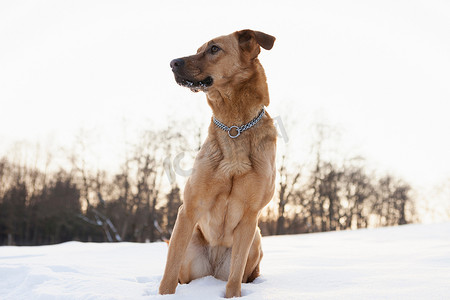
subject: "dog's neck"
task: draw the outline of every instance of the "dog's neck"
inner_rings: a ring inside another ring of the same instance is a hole
[[[238,84],[230,84],[226,86],[231,88],[211,89],[207,94],[208,103],[212,109],[214,116],[223,123],[229,126],[237,126],[245,124],[250,121],[258,115],[263,107],[269,105],[269,97],[266,79],[263,69],[259,66],[261,68],[257,68],[250,78]]]

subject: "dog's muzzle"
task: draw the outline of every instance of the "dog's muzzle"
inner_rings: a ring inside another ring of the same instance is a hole
[[[185,62],[182,58],[171,60],[170,65],[174,74],[176,82],[181,86],[187,87],[191,89],[192,91],[197,92],[200,90],[205,90],[213,84],[213,79],[210,75],[201,80],[197,80],[190,77],[186,75],[184,70]]]

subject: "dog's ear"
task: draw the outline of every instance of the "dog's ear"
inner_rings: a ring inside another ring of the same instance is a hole
[[[264,33],[259,31],[254,31],[256,42],[257,40],[258,44],[266,50],[271,50],[273,46],[276,39],[275,37]]]
[[[260,52],[260,46],[268,51],[272,48],[276,38],[272,36],[259,31],[248,30],[244,30],[238,31],[236,33],[239,45],[242,50],[251,54],[251,58],[257,57]]]

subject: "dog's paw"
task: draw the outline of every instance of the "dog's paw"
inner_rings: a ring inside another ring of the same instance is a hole
[[[162,295],[170,294],[174,294],[176,290],[177,282],[175,285],[171,284],[168,284],[163,281],[162,281],[159,288],[159,294]]]
[[[241,297],[241,289],[240,285],[236,286],[229,286],[227,285],[226,289],[225,298]]]

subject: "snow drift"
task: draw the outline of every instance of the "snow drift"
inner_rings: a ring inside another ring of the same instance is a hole
[[[264,257],[261,264],[262,275],[254,282],[242,286],[243,299],[441,299],[450,298],[450,223],[430,225],[410,225],[391,228],[299,235],[268,237],[263,238]],[[57,245],[34,247],[0,247],[0,299],[219,299],[223,297],[226,283],[211,277],[202,278],[185,285],[179,285],[175,295],[164,296],[156,295],[165,262],[167,247],[165,243],[144,244],[126,243],[105,244],[71,242]]]

